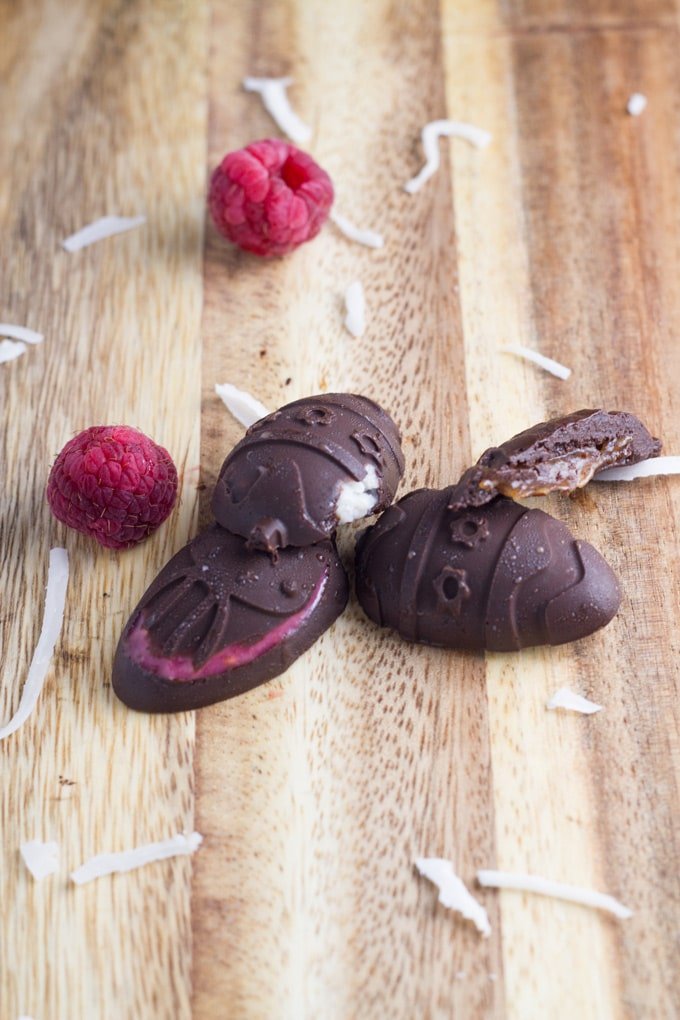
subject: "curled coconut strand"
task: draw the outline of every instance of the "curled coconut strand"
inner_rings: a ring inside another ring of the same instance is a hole
[[[404,185],[404,189],[407,193],[412,194],[419,190],[426,181],[436,173],[440,165],[439,138],[444,137],[456,137],[467,141],[478,148],[484,148],[491,142],[492,136],[489,132],[474,125],[465,122],[449,120],[439,120],[428,123],[422,130],[421,135],[423,149],[426,161],[421,171]]]
[[[286,89],[292,82],[292,78],[268,78],[246,77],[242,82],[244,90],[260,94],[264,107],[282,132],[297,144],[305,144],[310,140],[312,133],[311,128],[303,122],[293,110],[288,99]]]

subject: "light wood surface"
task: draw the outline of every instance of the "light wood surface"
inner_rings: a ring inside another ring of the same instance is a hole
[[[243,432],[214,395],[214,382],[233,382],[272,407],[321,389],[366,391],[390,409],[404,431],[407,466],[403,488],[447,484],[486,447],[547,416],[586,406],[622,407],[639,413],[672,453],[680,453],[680,291],[677,12],[671,0],[466,0],[438,3],[208,0],[0,0],[0,75],[4,116],[0,154],[0,318],[43,330],[46,342],[0,370],[0,721],[15,710],[39,630],[50,545],[66,544],[72,566],[65,625],[44,691],[32,719],[0,745],[0,1020],[282,1020],[668,1018],[677,1015],[679,566],[680,484],[672,479],[591,488],[574,500],[549,499],[546,507],[603,551],[623,582],[624,604],[610,628],[575,646],[485,657],[412,647],[368,624],[355,604],[283,678],[195,715],[153,718],[126,711],[109,690],[112,651],[128,612],[163,562],[209,517],[209,492],[223,458]],[[334,178],[338,211],[386,236],[380,252],[349,243],[332,228],[289,258],[266,264],[231,250],[203,220],[206,175],[225,151],[277,132],[256,99],[238,88],[244,74],[293,75],[292,102],[315,132],[309,148]],[[101,550],[52,521],[42,498],[49,463],[69,436],[86,425],[115,421],[137,425],[170,449],[182,473],[182,499],[172,518],[149,542],[124,555]],[[448,856],[471,888],[477,867],[524,870],[613,893],[636,911],[627,923],[537,896],[474,890],[490,913],[490,940],[436,904],[436,890],[412,870],[417,855]],[[84,858],[195,827],[206,837],[198,854],[76,888],[66,877]],[[442,116],[471,121],[494,133],[488,150],[443,141],[441,172],[412,197],[400,188],[421,167],[420,127]],[[99,215],[146,213],[146,227],[69,256],[59,240]],[[18,857],[20,841],[55,838],[61,845],[61,874],[35,884]],[[342,329],[342,293],[353,278],[365,284],[369,327],[359,342]],[[508,341],[535,346],[574,369],[566,383],[499,352]],[[592,718],[545,711],[545,700],[564,684],[606,706]],[[631,92],[645,92],[650,105],[639,119],[624,113]]]

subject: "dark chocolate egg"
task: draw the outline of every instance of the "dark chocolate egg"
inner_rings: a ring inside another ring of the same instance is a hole
[[[167,712],[194,709],[241,694],[283,672],[296,658],[306,651],[343,611],[348,597],[348,580],[331,540],[303,549],[283,550],[275,559],[263,553],[247,549],[245,540],[214,524],[185,546],[160,572],[135,609],[120,638],[113,666],[113,690],[128,707],[149,712]]]
[[[381,511],[391,503],[405,466],[396,424],[381,407],[366,397],[350,394],[324,394],[295,401],[255,423],[223,462],[211,505],[215,518],[227,529],[246,538],[251,548],[273,552],[280,547],[310,545],[329,537],[339,525]]]
[[[599,553],[589,544],[575,539],[564,524],[539,510],[529,509],[501,496],[483,507],[456,511],[448,508],[452,490],[420,490],[408,494],[384,513],[376,524],[361,535],[356,552],[356,590],[365,613],[377,624],[394,628],[405,640],[452,648],[509,651],[535,645],[556,645],[587,636],[610,621],[619,609],[620,593],[615,575]]]

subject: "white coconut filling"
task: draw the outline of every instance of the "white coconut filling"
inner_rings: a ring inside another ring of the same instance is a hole
[[[350,480],[339,484],[335,515],[339,524],[346,524],[358,520],[370,514],[378,501],[380,480],[374,464],[367,464],[364,478],[360,481]]]

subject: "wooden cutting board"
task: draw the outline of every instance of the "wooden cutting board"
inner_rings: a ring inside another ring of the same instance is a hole
[[[622,610],[608,629],[574,646],[483,657],[412,647],[368,624],[355,604],[286,675],[243,697],[194,714],[153,718],[126,711],[109,688],[112,651],[127,614],[160,566],[209,518],[209,494],[221,461],[243,431],[214,395],[214,383],[231,381],[272,407],[318,390],[355,390],[384,402],[404,431],[407,468],[403,488],[450,483],[484,448],[545,417],[586,406],[633,409],[663,438],[667,452],[680,453],[680,167],[677,9],[672,0],[465,0],[446,2],[259,0],[1,0],[0,59],[4,121],[0,160],[0,318],[44,331],[44,345],[1,367],[0,719],[15,710],[40,627],[49,548],[65,544],[72,565],[64,627],[39,705],[22,729],[1,743],[0,1016],[52,1020],[419,1020],[423,1018],[667,1018],[677,1014],[678,662],[680,483],[673,479],[591,487],[575,500],[549,499],[547,508],[606,554],[625,588]],[[339,211],[386,236],[380,252],[350,243],[331,228],[291,257],[266,264],[232,251],[204,222],[206,176],[224,152],[276,131],[257,98],[239,89],[245,74],[293,75],[292,103],[314,131],[310,149],[335,180]],[[96,547],[52,520],[42,497],[50,463],[67,438],[86,425],[133,423],[170,449],[182,473],[182,498],[171,520],[147,544],[120,556]],[[479,866],[525,871],[610,892],[636,910],[628,922],[553,900],[474,888]],[[197,854],[75,888],[67,873],[93,853],[126,848],[196,827],[206,839]],[[417,855],[448,857],[488,910],[493,931],[488,940],[436,903],[436,889],[413,872]],[[401,188],[422,164],[422,124],[449,115],[492,131],[489,149],[443,141],[441,171],[414,197]],[[59,241],[97,216],[143,214],[147,226],[70,256]],[[61,873],[36,884],[21,864],[18,843],[35,838],[60,842]],[[360,341],[342,329],[342,293],[354,278],[366,288],[368,325]],[[533,346],[573,368],[566,383],[499,351],[509,341]],[[605,706],[593,718],[545,711],[545,701],[564,684]],[[637,119],[624,111],[633,90],[648,95],[648,109]]]

